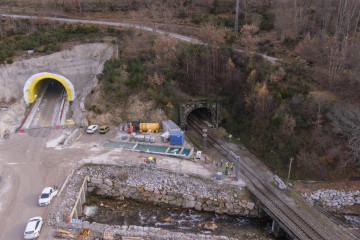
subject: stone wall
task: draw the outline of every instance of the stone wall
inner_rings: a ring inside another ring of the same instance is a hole
[[[242,186],[237,185],[236,182],[226,182],[200,178],[183,174],[175,174],[170,172],[153,169],[143,168],[136,168],[104,167],[103,171],[92,169],[90,176],[90,180],[88,183],[88,191],[93,192],[97,195],[114,197],[120,200],[125,198],[136,199],[142,201],[147,201],[157,203],[164,203],[178,206],[186,208],[193,208],[200,211],[212,211],[220,214],[225,213],[231,215],[250,216],[255,217],[259,216],[259,208],[250,198]]]
[[[346,206],[351,206],[355,204],[360,204],[360,192],[359,190],[353,191],[348,191],[348,192],[331,189],[326,189],[324,190],[318,190],[309,194],[309,196],[307,193],[303,193],[302,195],[309,203],[314,204],[315,201],[321,202],[325,204],[325,206],[330,207],[340,208]]]

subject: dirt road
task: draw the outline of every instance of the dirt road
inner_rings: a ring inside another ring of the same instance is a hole
[[[2,143],[0,146],[0,163],[1,169],[6,169],[6,178],[3,183],[6,187],[0,189],[6,191],[2,200],[2,207],[0,211],[0,239],[13,239],[11,240],[23,239],[23,232],[27,222],[31,217],[38,216],[46,217],[46,208],[38,207],[37,204],[38,197],[42,190],[46,186],[51,186],[63,182],[66,177],[67,170],[66,163],[72,155],[82,156],[84,153],[80,150],[72,151],[68,153],[64,151],[55,151],[44,148],[45,144],[46,138],[42,137],[32,137],[26,134],[19,135],[15,138]]]
[[[7,14],[1,14],[0,12],[0,16],[9,17],[29,19],[43,19],[53,21],[57,21],[75,23],[82,23],[97,24],[114,26],[118,26],[122,27],[140,29],[146,31],[156,32],[156,33],[164,35],[168,35],[177,39],[194,44],[204,45],[208,45],[208,43],[200,41],[200,40],[186,36],[161,30],[155,29],[154,28],[141,25],[119,22],[100,21],[92,20],[75,19],[67,18],[47,17],[29,16],[25,15]],[[270,56],[263,54],[258,54],[266,59],[271,62],[274,63],[279,60],[278,58]],[[233,49],[238,52],[242,52],[245,50],[239,49]]]
[[[44,187],[56,185],[61,186],[72,169],[80,161],[86,159],[103,159],[115,157],[124,162],[129,161],[141,162],[141,158],[145,156],[144,153],[137,153],[129,151],[122,151],[118,149],[107,149],[100,147],[103,142],[117,135],[115,131],[110,130],[109,134],[103,135],[96,133],[93,135],[84,134],[75,142],[71,148],[60,150],[55,149],[54,139],[59,142],[67,135],[70,130],[64,129],[54,129],[45,128],[28,130],[24,133],[18,133],[10,136],[10,140],[0,141],[0,200],[1,204],[0,213],[0,239],[18,240],[23,239],[23,234],[27,222],[31,217],[38,216],[42,216],[45,220],[49,213],[50,207],[41,207],[37,206],[38,197]],[[165,156],[158,156],[154,155],[158,160],[158,164],[165,168],[185,172],[191,172],[206,175],[212,174],[211,169],[204,168],[199,164]],[[46,223],[39,239],[49,239],[49,227]],[[56,204],[56,197],[51,205]]]

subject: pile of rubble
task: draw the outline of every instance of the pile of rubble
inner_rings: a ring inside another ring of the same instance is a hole
[[[307,193],[303,193],[302,195],[307,201],[313,205],[316,202],[323,203],[325,206],[330,207],[334,207],[339,208],[345,206],[351,206],[355,204],[360,204],[360,192],[359,190],[353,191],[348,191],[348,192],[336,190],[328,189],[324,190],[318,190],[315,192],[313,192],[308,195]]]

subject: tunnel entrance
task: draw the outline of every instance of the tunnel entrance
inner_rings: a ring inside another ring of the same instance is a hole
[[[204,108],[198,108],[193,110],[193,111],[189,113],[186,120],[188,125],[188,122],[189,118],[192,119],[196,119],[196,121],[201,121],[205,123],[208,127],[214,127],[214,125],[212,123],[212,115],[211,111],[207,108],[203,107]]]
[[[59,115],[61,111],[62,102],[67,98],[67,94],[65,88],[61,83],[56,80],[50,78],[46,78],[37,84],[41,84],[39,91],[40,95],[39,104],[35,110],[36,112],[33,119],[32,128],[54,126],[58,122],[60,122]]]
[[[187,128],[188,118],[190,114],[194,114],[198,115],[206,120],[209,124],[209,126],[213,124],[216,129],[218,125],[219,120],[218,120],[220,113],[220,107],[216,102],[212,102],[204,100],[200,101],[201,100],[194,100],[189,102],[188,102],[181,105],[180,112],[180,125],[181,129],[185,130]]]
[[[43,72],[44,73],[39,73],[32,76],[26,81],[23,91],[26,103],[33,103],[39,95],[40,94],[40,90],[43,89],[43,85],[47,82],[43,80],[46,79],[51,79],[61,84],[64,88],[66,92],[67,96],[66,95],[68,101],[73,101],[75,98],[75,93],[73,84],[66,78],[63,76],[56,74],[49,73]]]
[[[66,117],[68,109],[69,103],[67,100],[69,98],[68,93],[69,93],[63,83],[56,79],[50,78],[44,78],[29,87],[29,90],[32,89],[30,94],[34,94],[34,103],[31,108],[31,111],[28,116],[23,126],[25,128],[38,128],[54,126],[58,125],[62,125]]]

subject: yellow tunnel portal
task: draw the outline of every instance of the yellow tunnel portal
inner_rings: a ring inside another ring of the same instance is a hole
[[[26,81],[24,88],[24,98],[27,103],[32,103],[35,101],[36,95],[38,95],[40,90],[42,86],[42,80],[47,79],[53,79],[61,83],[64,87],[67,93],[67,100],[69,101],[73,101],[75,97],[75,94],[73,85],[69,80],[62,76],[57,74],[47,73],[40,73],[32,76]]]

